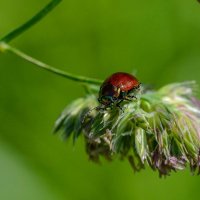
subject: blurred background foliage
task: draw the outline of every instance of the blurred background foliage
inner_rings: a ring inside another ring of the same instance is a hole
[[[101,165],[96,165],[88,161],[85,151],[83,138],[80,138],[74,147],[72,141],[64,142],[56,136],[51,134],[54,122],[64,107],[73,100],[84,95],[84,91],[80,84],[72,82],[41,70],[13,55],[7,54],[0,54],[0,61],[0,199],[5,200],[33,200],[53,200],[124,199],[181,199],[196,199],[199,194],[199,187],[200,181],[198,176],[191,176],[189,170],[173,174],[166,179],[159,179],[158,174],[148,169],[134,175],[128,163],[117,160],[111,163],[103,160]],[[11,43],[34,57],[67,71],[91,77],[102,79],[116,71],[137,72],[137,77],[144,83],[149,83],[158,88],[165,84],[178,81],[193,80],[200,82],[200,5],[194,0],[170,0],[166,1],[154,0],[150,1],[146,0],[99,0],[95,1],[89,0],[65,0],[57,8],[38,24]],[[31,17],[49,1],[21,0],[0,0],[0,35],[2,36]]]

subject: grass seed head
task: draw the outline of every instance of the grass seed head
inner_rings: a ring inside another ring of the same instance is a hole
[[[102,156],[111,161],[117,154],[121,158],[127,158],[135,171],[139,171],[148,165],[154,170],[158,171],[160,175],[169,175],[171,171],[183,170],[189,164],[190,168],[193,173],[197,170],[200,174],[200,102],[195,98],[193,93],[196,89],[196,83],[192,81],[190,82],[176,83],[167,85],[156,91],[152,91],[145,90],[139,95],[137,100],[130,102],[122,102],[123,111],[114,106],[112,109],[100,110],[95,109],[87,114],[89,110],[98,105],[97,94],[90,94],[83,98],[78,99],[71,103],[63,112],[56,122],[55,127],[55,132],[62,130],[62,135],[66,138],[72,135],[74,142],[82,132],[84,136],[86,145],[86,151],[90,159],[96,162],[100,162],[100,157]]]

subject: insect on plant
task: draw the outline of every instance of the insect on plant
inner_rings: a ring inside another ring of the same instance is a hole
[[[9,45],[10,42],[38,22],[59,4],[62,0],[53,0],[29,20],[0,39],[0,53],[10,52],[35,65],[36,66],[68,79],[85,84],[89,89],[87,93],[84,97],[77,99],[67,106],[55,123],[54,131],[55,133],[60,131],[63,138],[67,139],[72,136],[74,143],[81,134],[85,140],[86,151],[90,159],[96,162],[100,162],[101,156],[111,161],[117,156],[123,159],[128,159],[134,171],[139,171],[147,166],[159,172],[160,177],[168,175],[173,171],[183,170],[189,165],[191,171],[200,175],[200,102],[195,96],[195,92],[197,87],[195,81],[188,81],[180,83],[173,83],[162,87],[158,90],[149,90],[146,88],[141,93],[141,84],[137,78],[129,73],[121,72],[114,73],[104,81],[96,79],[72,74],[58,69],[40,61]],[[103,113],[98,111],[103,109]]]
[[[103,83],[100,88],[98,101],[103,105],[106,107],[114,106],[112,105],[114,104],[121,109],[120,104],[120,103],[125,100],[132,101],[133,99],[137,99],[135,95],[134,94],[139,88],[140,90],[140,85],[141,85],[137,79],[132,75],[127,73],[121,72],[117,72],[108,77]]]

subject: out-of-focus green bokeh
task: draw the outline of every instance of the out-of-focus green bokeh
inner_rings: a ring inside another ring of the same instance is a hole
[[[48,72],[43,71],[15,56],[10,54],[0,54],[0,200],[84,200],[93,199],[97,200],[110,199],[120,200],[167,199],[175,200],[198,199],[199,193],[200,177],[191,175],[189,170],[173,174],[165,179],[159,179],[157,174],[148,168],[134,175],[128,162],[117,160],[111,163],[103,161],[101,165],[96,165],[89,161],[85,152],[83,137],[80,138],[74,147],[72,141],[64,142],[58,137],[51,133],[54,122],[64,107],[73,100],[84,95],[84,91],[80,84],[57,76]],[[11,43],[15,46],[39,59],[66,71],[86,76],[102,79],[116,71],[137,72],[137,77],[144,83],[149,83],[157,88],[165,84],[178,81],[195,80],[200,84],[200,5],[194,0],[169,0],[165,1],[157,0],[96,0],[65,0],[43,20]],[[0,0],[0,36],[4,35],[11,30],[24,22],[45,5],[49,1],[21,0]]]

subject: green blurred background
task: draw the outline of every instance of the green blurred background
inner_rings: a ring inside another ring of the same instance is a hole
[[[58,77],[53,74],[41,70],[11,54],[0,54],[0,200],[85,200],[92,199],[101,200],[106,199],[125,200],[162,199],[198,199],[199,191],[200,177],[191,175],[189,170],[173,174],[165,179],[159,179],[158,174],[147,168],[139,173],[134,174],[127,161],[122,162],[118,160],[111,163],[103,161],[102,165],[96,165],[89,161],[85,152],[83,137],[80,138],[74,147],[72,141],[64,142],[58,137],[51,134],[54,122],[64,107],[73,100],[84,95],[84,91],[80,84]],[[158,88],[165,84],[178,81],[193,80],[200,82],[200,5],[194,0],[169,0],[165,1],[157,0],[83,0],[65,0],[57,8],[38,24],[12,42],[13,45],[35,57],[69,72],[96,78],[103,79],[115,71],[124,71],[128,72],[137,71],[137,77],[144,83],[149,83]],[[49,1],[37,0],[0,0],[0,36],[2,36],[31,17]]]

